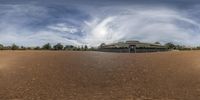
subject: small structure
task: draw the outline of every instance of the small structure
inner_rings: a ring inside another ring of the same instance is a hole
[[[99,51],[108,52],[122,52],[127,53],[125,52],[130,53],[136,53],[149,52],[153,52],[166,51],[168,50],[166,46],[163,46],[159,44],[145,43],[144,43],[137,41],[128,41],[124,42],[120,42],[116,43],[108,44],[107,45],[103,43],[99,48]]]

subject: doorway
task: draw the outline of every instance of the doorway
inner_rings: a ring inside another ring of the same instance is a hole
[[[136,45],[129,45],[129,53],[136,53]]]

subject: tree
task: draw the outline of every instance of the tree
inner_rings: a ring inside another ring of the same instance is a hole
[[[73,47],[73,51],[77,51],[78,49],[78,47]]]
[[[82,45],[80,49],[82,52],[84,49],[84,47]]]
[[[168,43],[166,43],[165,46],[169,49],[175,49],[176,47],[177,46],[170,42]]]
[[[188,49],[184,46],[178,45],[177,45],[176,44],[175,49],[180,50]]]
[[[76,51],[80,51],[81,49],[79,45],[76,49]]]
[[[26,50],[26,47],[22,46],[21,45],[20,50]]]
[[[98,49],[94,47],[90,47],[88,50],[92,51],[96,51]]]
[[[48,43],[44,45],[43,44],[42,49],[47,50],[51,50],[52,48],[50,43]]]
[[[19,46],[15,45],[17,44],[12,44],[11,49],[11,50],[15,50],[19,49]]]
[[[158,42],[153,43],[156,44],[160,45],[162,43]]]
[[[85,51],[89,50],[88,49],[87,45],[85,45],[84,48]]]
[[[4,48],[4,47],[1,43],[0,45],[0,50],[3,50]]]
[[[34,50],[38,50],[42,49],[38,46],[34,48]]]
[[[64,50],[73,50],[75,47],[72,45],[66,45],[64,48]]]
[[[200,50],[200,46],[197,46],[196,49],[199,50]]]
[[[53,46],[54,50],[63,50],[63,46],[64,47],[61,43],[59,43]]]

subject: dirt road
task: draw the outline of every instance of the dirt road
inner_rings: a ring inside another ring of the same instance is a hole
[[[87,52],[47,51],[0,51],[0,100],[200,100],[200,51],[176,52],[151,53],[131,54],[92,52]]]

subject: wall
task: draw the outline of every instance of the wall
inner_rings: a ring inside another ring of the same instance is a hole
[[[130,51],[129,48],[110,48],[112,49],[108,48],[110,49],[105,48],[101,48],[100,50],[99,48],[99,51],[106,52],[116,52],[123,53],[127,53],[132,52],[130,53],[135,53],[135,51],[133,50]],[[160,48],[161,49],[157,48],[136,48],[136,53],[140,53],[149,52],[155,52],[168,51],[167,49],[163,48],[162,49]]]

